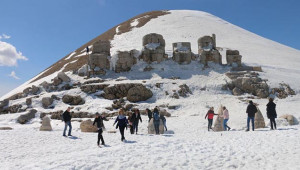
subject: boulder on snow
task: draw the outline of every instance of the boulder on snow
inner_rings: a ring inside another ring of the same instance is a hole
[[[285,114],[285,115],[280,116],[280,118],[286,119],[289,125],[295,125],[299,124],[299,122],[294,116],[289,114]]]
[[[255,129],[260,128],[265,128],[266,125],[265,124],[264,118],[261,112],[257,106],[257,110],[258,110],[256,114],[255,113],[255,118],[254,122],[255,126],[254,125]]]
[[[146,88],[145,86],[141,85],[140,86],[136,86],[129,89],[127,96],[127,100],[131,102],[135,102],[144,101],[152,97],[153,94],[151,90]]]
[[[242,90],[236,87],[232,90],[233,95],[238,96],[242,95],[243,94]]]
[[[51,104],[52,106],[53,100],[51,97],[43,97],[42,100],[42,105],[44,108],[48,108]]]
[[[18,117],[17,122],[21,124],[24,124],[28,122],[32,119],[35,118],[35,113],[38,111],[34,109],[30,110],[29,112]]]
[[[52,127],[50,122],[51,120],[48,116],[44,116],[46,117],[43,117],[42,124],[40,128],[40,131],[52,131]]]
[[[32,98],[27,98],[26,101],[26,105],[28,105],[28,106],[32,104]]]
[[[89,70],[89,66],[86,64],[84,65],[80,68],[78,70],[78,75],[82,77],[84,76],[88,76]]]
[[[81,122],[80,126],[81,132],[97,132],[98,130],[96,126],[93,126],[93,123],[91,119],[87,119],[89,120],[83,121]]]
[[[156,134],[155,127],[154,128],[153,117],[148,124],[148,134]],[[164,134],[164,127],[163,122],[160,118],[159,130],[159,134]]]
[[[72,80],[63,72],[59,72],[57,76],[57,77],[63,81],[64,82],[69,82]]]
[[[62,99],[63,102],[67,104],[74,105],[81,105],[85,103],[84,99],[82,98],[80,97],[82,96],[76,95],[78,96],[64,95]]]

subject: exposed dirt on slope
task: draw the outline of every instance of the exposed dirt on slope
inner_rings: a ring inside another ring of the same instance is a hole
[[[136,16],[114,27],[83,45],[76,50],[75,49],[76,54],[74,56],[78,55],[79,54],[85,53],[85,49],[86,47],[91,45],[95,42],[101,40],[111,40],[113,39],[115,35],[119,35],[130,31],[135,27],[139,28],[143,26],[150,21],[150,20],[170,13],[171,12],[165,11],[150,11],[152,12],[147,12]],[[32,81],[31,83],[52,74],[61,69],[65,66],[65,68],[61,71],[65,72],[73,70],[78,69],[88,62],[88,55],[84,54],[82,56],[78,57],[74,57],[68,58],[68,57],[72,52],[71,53],[67,55],[57,62],[52,65],[48,68],[46,69],[47,71],[42,74]],[[136,26],[132,27],[131,24],[136,18],[138,20],[138,24]],[[118,32],[115,31],[118,26]]]

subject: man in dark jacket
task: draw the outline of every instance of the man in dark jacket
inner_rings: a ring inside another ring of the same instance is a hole
[[[257,108],[256,107],[250,99],[249,104],[247,108],[246,113],[248,114],[247,123],[247,130],[245,131],[249,131],[250,125],[249,125],[250,123],[250,119],[252,124],[252,129],[254,132],[254,123],[255,113],[257,112]]]
[[[100,117],[99,113],[96,113],[96,118],[94,119],[93,126],[96,124],[97,124],[98,132],[98,137],[97,144],[99,147],[100,138],[101,140],[101,145],[105,145],[105,143],[102,135],[104,126],[103,120],[106,121],[107,121],[109,120],[105,117],[104,117],[103,113]]]
[[[63,136],[66,136],[66,133],[65,135],[67,128],[68,125],[69,127],[69,129],[68,136],[72,136],[71,133],[72,128],[71,121],[71,116],[70,112],[71,108],[69,106],[67,109],[63,114],[63,120],[65,123],[65,127],[63,132]]]
[[[151,122],[149,121],[153,118],[153,114],[150,109],[147,108],[146,110],[148,115],[148,119],[149,118],[148,122]]]
[[[276,104],[273,102],[273,98],[269,98],[269,103],[265,106],[267,106],[266,111],[267,109],[267,116],[270,120],[271,128],[272,131],[273,129],[273,124],[275,129],[276,129],[276,123],[275,118],[277,118],[276,108]]]
[[[142,121],[139,109],[135,109],[134,112],[131,117],[131,121],[133,126],[133,133],[135,131],[137,135],[138,129],[139,120],[141,123]]]

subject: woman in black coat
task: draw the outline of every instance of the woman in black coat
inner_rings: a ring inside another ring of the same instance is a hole
[[[272,131],[273,129],[273,125],[276,130],[276,123],[275,118],[277,118],[276,108],[276,104],[273,102],[273,98],[269,98],[269,103],[265,106],[267,106],[266,111],[267,109],[267,116],[270,120],[271,128]]]
[[[138,129],[139,120],[141,123],[142,121],[139,109],[135,109],[133,115],[132,113],[131,121],[133,124],[132,123],[133,127],[133,133],[135,131],[137,135]]]

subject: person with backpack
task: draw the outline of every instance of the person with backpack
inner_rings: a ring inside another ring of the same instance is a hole
[[[139,109],[135,109],[133,113],[131,119],[132,124],[133,122],[133,133],[135,131],[137,135],[138,129],[139,120],[142,124],[142,121]]]
[[[215,114],[214,111],[214,107],[211,107],[208,111],[205,117],[205,119],[208,118],[208,130],[209,132],[211,128],[212,130],[213,119],[214,115],[218,115],[219,114]]]
[[[252,127],[252,131],[254,131],[255,127],[254,128],[254,123],[255,113],[258,111],[256,107],[252,101],[251,99],[249,102],[249,106],[248,104],[246,112],[248,114],[247,123],[247,127],[246,131],[249,131],[250,127],[250,121],[251,119]]]
[[[72,128],[71,121],[71,115],[70,113],[71,107],[68,107],[66,111],[63,113],[62,118],[65,123],[64,131],[63,132],[63,136],[66,136],[66,132],[68,125],[69,127],[69,129],[68,136],[72,136],[71,133]]]
[[[101,145],[105,145],[105,143],[102,135],[104,126],[103,120],[106,121],[108,121],[108,119],[102,114],[100,117],[99,113],[96,113],[96,118],[94,119],[93,126],[96,124],[98,129],[98,137],[97,144],[99,147],[100,138],[101,140]]]
[[[269,103],[265,106],[267,106],[266,111],[267,109],[267,116],[270,120],[271,130],[277,129],[276,127],[276,123],[275,118],[277,118],[276,108],[276,104],[273,102],[273,98],[269,98]],[[273,127],[274,125],[274,128]]]
[[[132,119],[132,113],[129,113],[128,116],[128,123],[130,131],[130,134],[134,134],[133,124]]]
[[[153,113],[153,122],[156,134],[157,135],[159,135],[159,131],[160,119],[159,112],[157,107],[155,107]]]
[[[147,121],[150,122],[151,118],[152,120],[153,115],[150,109],[147,108],[146,110],[148,115],[149,120]]]
[[[162,114],[160,114],[160,119],[161,119],[166,130],[167,132],[166,120],[165,116]]]
[[[117,128],[119,128],[121,136],[121,141],[124,141],[125,140],[124,133],[125,127],[127,130],[128,121],[125,115],[123,108],[122,107],[119,111],[119,117],[118,115],[113,125],[115,125],[117,123],[116,129]]]
[[[229,113],[225,106],[223,108],[223,119],[224,117],[223,123],[224,131],[226,131],[228,127],[228,131],[231,129],[227,124],[227,123],[229,119]]]

